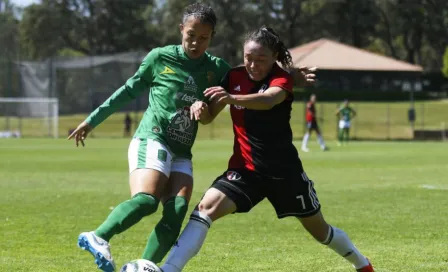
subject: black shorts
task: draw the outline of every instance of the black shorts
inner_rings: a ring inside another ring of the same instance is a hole
[[[308,217],[317,214],[321,208],[314,186],[313,181],[309,180],[304,172],[284,178],[265,177],[249,170],[229,169],[216,179],[211,187],[216,189],[222,192],[236,204],[238,213],[248,212],[255,206],[265,198],[269,200],[276,211],[278,218],[282,218],[290,216],[301,217]]]
[[[307,121],[307,128],[310,130],[319,130],[319,128],[316,120],[312,120],[314,121]]]

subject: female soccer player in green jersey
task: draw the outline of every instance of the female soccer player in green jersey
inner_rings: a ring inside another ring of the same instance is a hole
[[[347,144],[349,140],[349,133],[351,125],[351,121],[356,115],[356,111],[349,106],[349,104],[348,100],[345,100],[342,106],[337,110],[336,114],[339,118],[339,125],[338,142],[338,146],[342,145],[344,138],[346,142]]]
[[[211,122],[213,118],[210,114],[206,102],[196,103],[201,108],[195,110],[196,114],[190,113],[190,106],[197,101],[205,101],[203,91],[208,87],[218,85],[221,79],[231,67],[226,62],[206,52],[215,30],[217,20],[214,11],[204,4],[195,3],[185,8],[180,29],[182,40],[181,45],[156,48],[150,51],[135,74],[82,122],[68,138],[75,138],[76,146],[80,143],[84,146],[84,142],[89,132],[117,110],[145,91],[149,91],[149,105],[130,144],[128,154],[131,198],[119,204],[95,231],[81,233],[78,239],[78,245],[92,254],[99,268],[104,271],[115,271],[115,266],[110,250],[109,241],[115,235],[124,231],[157,210],[159,202],[163,202],[163,216],[150,235],[142,258],[156,262],[160,262],[174,243],[178,235],[187,210],[192,191],[193,182],[192,175],[191,149],[195,140],[198,127],[198,121],[204,124]]]

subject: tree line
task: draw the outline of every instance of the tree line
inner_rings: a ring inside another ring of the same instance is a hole
[[[273,27],[281,36],[288,47],[292,47],[324,37],[332,39],[377,53],[423,66],[426,71],[436,72],[445,71],[448,75],[448,67],[443,68],[444,56],[448,43],[448,1],[444,0],[210,0],[204,1],[213,7],[218,17],[217,33],[212,42],[211,52],[225,59],[233,66],[242,62],[242,42],[245,33],[255,27],[266,25]],[[183,0],[43,0],[38,4],[34,4],[22,9],[16,7],[8,0],[0,0],[0,60],[39,60],[54,56],[101,55],[138,50],[149,50],[155,47],[180,43],[180,35],[178,27],[184,6],[196,1]],[[448,53],[445,53],[445,65],[448,66]]]

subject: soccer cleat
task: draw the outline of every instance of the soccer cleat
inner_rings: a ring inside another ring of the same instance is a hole
[[[95,235],[93,231],[91,232],[84,232],[79,235],[78,240],[78,246],[82,249],[90,252],[95,258],[95,262],[100,270],[107,272],[111,272],[115,271],[115,264],[113,259],[111,255],[109,243],[103,239]]]
[[[306,147],[302,147],[302,151],[305,152],[309,152],[310,150]]]
[[[358,269],[357,268],[357,272],[374,272],[374,269],[371,263],[370,262],[369,260],[369,264],[366,266],[362,268]]]
[[[330,148],[326,146],[322,148],[321,147],[322,151],[329,151],[330,149]]]

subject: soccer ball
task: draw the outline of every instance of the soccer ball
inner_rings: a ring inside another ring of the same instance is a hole
[[[126,264],[121,268],[120,272],[163,272],[157,265],[150,261],[143,259],[139,259],[131,261],[130,262]]]

